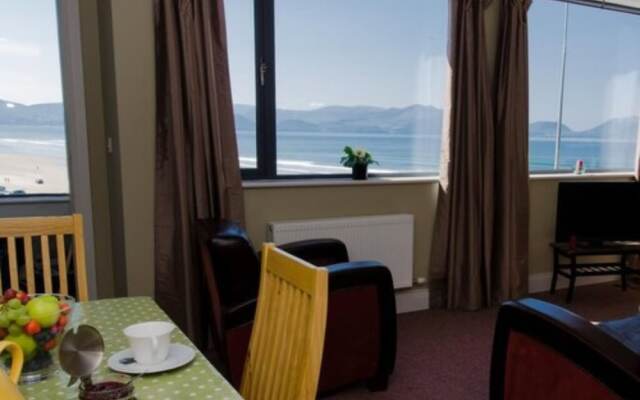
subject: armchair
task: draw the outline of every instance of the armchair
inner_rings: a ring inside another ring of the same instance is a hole
[[[394,368],[396,351],[396,311],[392,278],[389,269],[377,262],[371,261],[349,262],[347,250],[342,241],[331,239],[298,241],[280,246],[284,250],[315,265],[327,267],[329,274],[329,298],[324,350],[319,387],[319,393],[328,393],[355,382],[366,382],[370,390],[386,390],[388,379]],[[259,285],[260,271],[259,255],[255,251],[245,231],[236,224],[225,221],[202,220],[197,223],[198,244],[208,296],[208,307],[211,317],[211,334],[215,350],[221,361],[220,367],[235,386],[239,386],[252,327]]]
[[[525,299],[504,303],[499,310],[494,339],[490,383],[490,400],[535,400],[596,399],[601,400],[637,398],[640,391],[640,356],[608,331],[563,308],[536,299]]]

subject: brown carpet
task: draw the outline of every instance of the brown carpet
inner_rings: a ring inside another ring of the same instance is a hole
[[[328,398],[340,400],[371,399],[375,400],[392,399],[424,399],[435,400],[488,399],[490,360],[496,309],[475,312],[458,312],[437,310],[398,315],[398,350],[395,370],[386,392],[371,393],[361,386],[350,388]],[[591,320],[616,319],[637,313],[640,302],[640,288],[632,286],[625,293],[614,283],[578,287],[572,304],[568,306],[564,303],[564,290],[552,296],[546,293],[533,296],[566,307]]]

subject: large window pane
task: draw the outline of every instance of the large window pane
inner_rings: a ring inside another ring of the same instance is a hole
[[[529,22],[529,54],[530,66],[529,71],[530,93],[529,165],[531,171],[549,170],[554,169],[555,147],[559,114],[563,41],[566,5],[562,2],[549,0],[540,0],[533,2],[528,14]]]
[[[640,105],[640,16],[626,13],[570,4],[568,15],[567,57],[564,93],[563,130],[561,138],[560,159],[560,168],[572,168],[578,159],[584,160],[587,170],[611,169],[618,170],[633,170],[638,129],[638,115]]]
[[[381,164],[372,168],[372,172],[437,172],[439,168],[443,96],[445,84],[448,0],[408,0],[404,1],[334,0],[321,1],[275,0],[276,93],[277,113],[277,167],[278,175],[348,173],[348,169],[338,166],[342,150],[346,145],[367,148]]]
[[[634,39],[640,34],[640,16],[632,14],[549,0],[534,1],[529,14],[530,40],[530,165],[531,171],[552,170],[572,170],[578,160],[583,160],[587,170],[633,170],[638,130],[638,113],[640,109],[640,42]]]
[[[234,105],[235,122],[241,168],[256,168],[257,161],[256,142],[256,97],[255,80],[254,15],[253,0],[225,0],[225,11],[232,94]]]
[[[63,103],[58,36],[56,0],[8,0],[0,2],[0,195],[63,194],[69,191]]]

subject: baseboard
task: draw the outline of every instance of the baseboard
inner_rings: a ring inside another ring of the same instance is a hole
[[[531,274],[529,277],[529,293],[535,293],[548,291],[550,288],[552,276],[552,272]],[[582,286],[615,281],[620,279],[620,277],[616,275],[608,275],[604,276],[594,276],[578,277],[576,280],[576,286]],[[557,289],[563,289],[568,287],[569,281],[568,279],[560,275],[558,276]]]
[[[420,311],[429,309],[429,289],[425,286],[418,286],[396,291],[396,309],[398,314]]]
[[[417,286],[410,288],[397,290],[395,293],[396,299],[396,309],[398,314],[420,311],[429,309],[429,288],[425,286]],[[550,287],[552,273],[550,272],[531,274],[529,277],[529,293],[536,293],[548,291]],[[576,286],[582,286],[617,281],[621,277],[614,275],[606,276],[594,276],[580,277],[576,279]],[[563,289],[568,287],[568,279],[562,276],[558,276],[557,289]]]

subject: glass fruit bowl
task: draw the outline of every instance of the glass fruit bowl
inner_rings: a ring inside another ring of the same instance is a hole
[[[52,352],[58,345],[65,330],[70,324],[75,303],[75,299],[70,296],[58,294],[29,294],[25,292],[8,289],[0,299],[0,340],[6,340],[15,342],[22,348],[25,359],[21,380],[21,384],[39,381],[48,378],[53,362]],[[11,360],[5,360],[5,366],[9,364]]]

